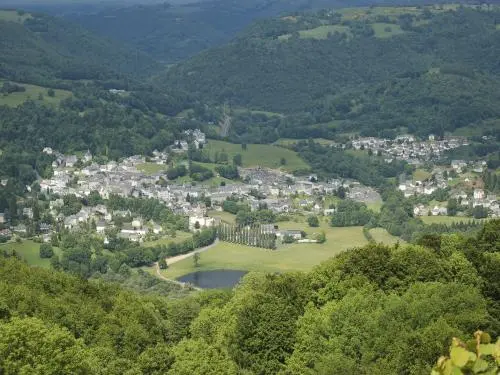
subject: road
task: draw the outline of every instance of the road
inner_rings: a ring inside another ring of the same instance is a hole
[[[202,248],[197,249],[191,252],[172,257],[166,258],[167,265],[169,266],[180,261],[190,257],[197,253],[201,253],[210,249],[217,245],[220,242],[217,238],[212,244]],[[155,264],[156,273],[157,277],[161,278],[163,280],[170,282],[175,283],[182,286],[186,286],[186,283],[181,282],[173,279],[170,279],[162,275],[158,261]],[[201,290],[199,288],[192,286],[195,289]]]

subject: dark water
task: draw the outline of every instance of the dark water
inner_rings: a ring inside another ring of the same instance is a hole
[[[220,269],[222,270],[204,271],[199,271],[185,275],[177,279],[177,280],[181,282],[190,283],[200,288],[206,288],[210,289],[221,288],[233,288],[248,271],[232,270],[228,270]]]

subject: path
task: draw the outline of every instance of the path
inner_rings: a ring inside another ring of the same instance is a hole
[[[212,244],[195,250],[191,252],[168,258],[166,258],[167,265],[169,266],[180,261],[190,257],[196,253],[200,253],[208,250],[215,246],[219,243],[218,237]],[[185,287],[186,283],[181,282],[177,280],[170,279],[162,275],[158,262],[155,262],[155,268],[157,277],[161,278],[162,280],[174,283]],[[202,289],[191,285],[195,289],[200,290]]]

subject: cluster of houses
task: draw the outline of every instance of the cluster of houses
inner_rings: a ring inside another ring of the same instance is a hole
[[[362,137],[352,140],[351,144],[354,149],[370,150],[384,156],[388,162],[393,159],[404,160],[411,164],[419,164],[425,161],[438,159],[445,152],[468,144],[467,138],[461,137],[446,137],[441,140],[436,140],[435,136],[430,135],[428,140],[422,141],[417,140],[414,136],[410,135],[397,136],[394,140],[388,139],[384,139],[373,137]]]

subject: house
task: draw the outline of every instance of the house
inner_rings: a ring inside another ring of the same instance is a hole
[[[443,207],[433,206],[435,207],[431,210],[432,216],[446,216],[447,214],[447,208]]]
[[[24,234],[27,233],[27,229],[25,225],[24,224],[20,224],[12,228],[12,231],[15,233],[20,233]]]
[[[65,158],[65,166],[71,168],[76,164],[78,160],[77,156],[73,155],[71,155]]]
[[[97,233],[104,233],[104,232],[106,228],[106,222],[102,220],[96,224],[96,229]]]
[[[22,213],[22,215],[28,217],[29,219],[33,219],[33,212],[32,208],[26,207],[27,208],[23,208]]]
[[[282,239],[287,236],[291,237],[295,240],[303,239],[302,238],[302,231],[298,230],[281,230],[277,232],[276,235],[278,238]]]
[[[48,147],[44,147],[42,151],[44,153],[48,155],[52,155],[53,153],[53,152],[52,148]]]
[[[263,234],[275,234],[276,232],[277,226],[273,224],[262,224],[260,227],[262,235]]]
[[[132,227],[137,228],[142,228],[143,224],[143,222],[142,218],[134,218],[131,223]]]
[[[0,224],[2,224],[6,223],[6,218],[4,213],[0,213]]]
[[[196,216],[190,216],[189,219],[189,229],[192,230],[198,230],[204,227],[212,227],[216,224],[214,218],[210,217]]]
[[[160,225],[156,224],[154,224],[152,229],[154,234],[160,234],[163,230],[163,229]]]
[[[42,233],[46,233],[51,231],[52,229],[52,225],[44,222],[42,222],[41,224],[40,222],[39,228]]]
[[[474,200],[483,200],[485,198],[485,194],[483,189],[475,189],[473,194]]]

